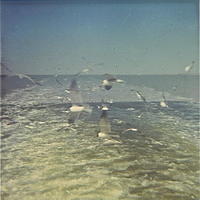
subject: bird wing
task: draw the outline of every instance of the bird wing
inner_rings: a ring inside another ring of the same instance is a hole
[[[146,100],[144,96],[138,91],[136,91],[137,96],[142,100],[145,102],[146,102]]]
[[[185,67],[185,72],[189,72],[192,68],[192,65],[189,65]]]
[[[17,76],[21,79],[25,78],[29,80],[33,83],[35,84],[35,82],[30,76],[23,74],[14,74]]]
[[[21,79],[25,78],[26,79],[30,80],[32,83],[37,85],[41,86],[43,85],[39,82],[34,80],[29,76],[25,74],[13,74],[13,76],[17,76]]]
[[[80,71],[73,76],[75,77],[82,75],[80,74],[86,73],[92,70],[89,66],[88,68],[85,68]]]
[[[110,74],[104,74],[104,77],[109,81],[116,81],[117,78]]]

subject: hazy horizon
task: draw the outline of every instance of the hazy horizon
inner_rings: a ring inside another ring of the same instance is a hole
[[[197,74],[192,73],[188,74],[184,73],[170,74],[149,74],[151,73],[147,74],[118,74],[112,73],[112,75],[119,76],[146,76],[150,75],[148,76],[155,75],[160,76],[164,75],[168,76],[172,75],[173,76],[181,75],[186,76],[184,75],[189,76],[200,76],[200,74],[197,73]],[[28,75],[35,76],[55,76],[55,75],[55,74],[28,74]],[[106,73],[102,74],[93,74],[89,73],[87,74],[83,74],[80,76],[102,76]],[[56,74],[56,75],[57,75],[62,76],[73,76],[76,74]]]

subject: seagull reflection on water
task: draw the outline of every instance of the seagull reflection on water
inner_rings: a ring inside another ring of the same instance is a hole
[[[78,119],[79,119],[80,114],[83,112],[91,113],[92,111],[92,110],[87,104],[83,103],[83,100],[77,83],[76,78],[73,78],[71,81],[69,89],[65,91],[70,94],[70,99],[72,104],[70,108],[69,107],[70,113],[70,115],[68,121],[69,123],[73,123]]]

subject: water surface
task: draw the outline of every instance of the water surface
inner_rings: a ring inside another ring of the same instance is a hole
[[[65,98],[64,88],[52,83],[37,87],[12,92],[2,99],[2,116],[8,116],[12,121],[6,118],[2,120],[1,138],[2,188],[2,199],[11,200],[53,199],[86,200],[101,200],[105,199],[112,200],[118,199],[122,200],[135,199],[145,200],[149,199],[174,200],[184,200],[199,199],[199,125],[199,104],[191,100],[167,92],[167,97],[172,99],[168,101],[169,108],[161,108],[158,100],[163,92],[152,88],[139,85],[115,86],[111,92],[107,94],[101,91],[94,93],[83,92],[85,99],[91,99],[90,105],[93,109],[91,115],[83,114],[76,124],[68,124],[67,120],[69,113],[66,112],[70,105]],[[110,110],[108,114],[112,127],[111,139],[115,142],[108,142],[104,139],[96,137],[99,131],[98,122],[100,115],[99,106],[103,94],[108,100],[111,96],[115,103],[108,103]],[[142,90],[149,101],[147,108],[134,94],[127,96],[128,92],[127,88],[133,87]],[[127,128],[138,128],[137,132],[128,131],[124,133]],[[118,97],[117,87],[121,91],[125,91]],[[120,98],[128,101],[115,101]],[[85,84],[80,86],[85,88]],[[90,79],[86,80],[91,83]]]

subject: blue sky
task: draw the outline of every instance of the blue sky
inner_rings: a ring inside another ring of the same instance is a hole
[[[21,3],[18,1],[5,1],[2,4],[2,55],[8,65],[16,72],[32,74],[53,74],[57,73],[70,74],[75,73],[81,69],[89,63],[104,63],[104,65],[96,66],[91,73],[96,74],[108,73],[119,74],[175,74],[184,72],[184,67],[189,64],[194,60],[196,61],[194,72],[198,73],[198,6],[196,0],[177,1],[142,1],[122,1],[116,4],[114,0],[109,3],[91,3],[80,1],[83,3],[69,3],[69,1],[45,1],[25,1]]]

